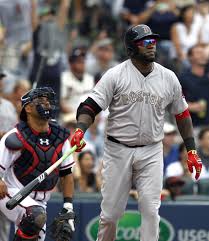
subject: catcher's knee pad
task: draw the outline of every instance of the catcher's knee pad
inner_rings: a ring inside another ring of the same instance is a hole
[[[40,206],[36,205],[38,206],[33,206],[27,207],[26,212],[26,213],[23,217],[19,225],[18,224],[18,229],[16,233],[14,241],[22,241],[29,240],[34,241],[38,240],[38,237],[39,233],[43,227],[46,222],[46,212],[44,208]]]

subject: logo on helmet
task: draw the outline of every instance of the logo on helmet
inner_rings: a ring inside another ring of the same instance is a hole
[[[150,33],[150,28],[148,26],[144,25],[140,26],[143,28],[145,34],[146,33]]]

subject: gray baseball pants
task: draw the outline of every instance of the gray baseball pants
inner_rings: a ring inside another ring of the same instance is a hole
[[[139,210],[142,216],[140,231],[140,241],[157,241],[159,237],[159,224],[160,218],[158,213],[161,202],[160,197],[162,188],[163,176],[163,151],[162,142],[157,143],[143,147],[131,148],[107,140],[105,146],[102,175],[103,179],[103,183],[101,191],[103,199],[101,205],[101,210],[99,228],[97,241],[114,241],[116,238],[116,228],[118,219],[122,216],[125,210],[129,196],[129,192],[134,182],[139,196],[138,202],[139,206]]]

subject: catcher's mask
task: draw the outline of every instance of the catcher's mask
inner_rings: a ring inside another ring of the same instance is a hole
[[[26,93],[26,94],[21,97],[22,107],[22,109],[20,115],[20,120],[25,121],[27,121],[27,115],[25,110],[25,106],[30,103],[33,103],[36,107],[36,109],[39,115],[42,119],[48,120],[54,118],[57,110],[56,99],[55,97],[56,95],[52,88],[50,87],[42,87],[40,88],[32,89]],[[41,99],[41,97],[46,97],[49,103],[49,106],[47,107],[44,105]]]
[[[152,31],[149,26],[142,24],[134,26],[133,26],[126,31],[124,38],[125,47],[127,52],[127,55],[130,57],[134,57],[138,55],[138,51],[137,42],[139,42],[139,41],[149,37],[151,39],[158,39],[161,37],[157,34],[152,32]]]

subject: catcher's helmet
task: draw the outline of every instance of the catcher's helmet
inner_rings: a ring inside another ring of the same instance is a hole
[[[141,25],[134,26],[130,28],[126,31],[124,39],[125,45],[127,52],[128,56],[132,57],[138,54],[138,49],[136,45],[135,44],[136,41],[141,40],[147,37],[156,38],[154,39],[161,37],[157,34],[153,33],[149,26],[143,24],[139,24]]]
[[[32,89],[26,93],[26,94],[21,97],[22,107],[22,109],[20,115],[20,120],[25,121],[27,121],[27,117],[25,109],[25,106],[30,103],[33,102],[34,99],[41,97],[47,97],[47,98],[50,103],[50,109],[46,109],[40,104],[36,104],[36,107],[37,111],[39,114],[43,119],[47,119],[54,118],[57,109],[56,104],[56,95],[52,88],[50,87],[39,87],[41,88]]]

